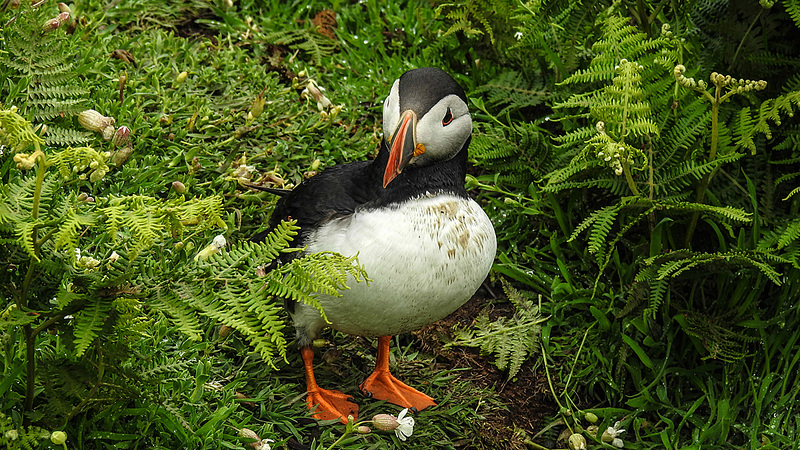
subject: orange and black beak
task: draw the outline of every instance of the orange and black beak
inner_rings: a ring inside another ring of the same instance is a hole
[[[396,176],[400,174],[414,156],[421,155],[425,150],[424,144],[416,144],[416,135],[415,131],[417,124],[417,116],[413,111],[407,110],[402,114],[396,129],[388,142],[390,151],[388,160],[383,179],[383,187],[385,188]]]

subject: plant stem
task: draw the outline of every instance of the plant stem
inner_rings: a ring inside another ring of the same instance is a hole
[[[626,161],[621,161],[621,163],[626,180],[627,183],[631,191],[634,196],[638,197],[640,196],[640,192],[637,187],[632,177],[631,169],[630,168],[630,164]]]
[[[714,160],[716,156],[719,139],[719,108],[721,101],[720,94],[722,87],[717,85],[715,90],[715,94],[712,102],[712,127],[711,146],[707,160],[710,162]],[[717,171],[713,170],[703,177],[700,184],[697,189],[697,193],[695,203],[702,203],[711,180]],[[686,232],[684,243],[684,248],[689,248],[699,219],[700,211],[695,211],[692,216]]]
[[[30,426],[30,414],[33,409],[35,390],[35,349],[36,337],[41,328],[33,330],[30,324],[25,324],[23,328],[23,334],[25,339],[26,351],[26,394],[23,412],[23,425]],[[39,256],[41,242],[37,244],[38,238],[38,228],[33,228],[32,233],[32,240],[34,244],[34,255],[30,260],[30,264],[23,285],[21,295],[18,301],[18,307],[23,311],[28,308],[28,295]],[[37,173],[31,216],[33,220],[38,220],[39,207],[43,181],[46,171],[46,160],[42,153],[37,159]]]
[[[554,399],[556,402],[560,410],[563,411],[565,408],[561,403],[555,390],[553,386],[548,367],[547,362],[547,358],[545,349],[543,344],[540,343],[542,353],[543,361],[543,366],[544,366],[549,387]],[[572,429],[566,420],[564,420],[564,423],[570,430],[572,433]]]
[[[754,18],[749,27],[745,33],[742,37],[733,57],[729,65],[728,70],[729,74],[733,69],[739,54],[745,41],[763,12],[765,11],[763,7],[759,12]]]
[[[35,336],[31,330],[31,326],[28,324],[23,327],[23,332],[26,345],[26,394],[23,413],[23,426],[30,426],[30,413],[33,409],[34,396],[35,392]]]

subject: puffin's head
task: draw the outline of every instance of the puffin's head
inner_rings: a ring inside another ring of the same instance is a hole
[[[383,132],[389,152],[388,163],[384,173],[383,182],[384,189],[406,166],[424,166],[451,159],[462,150],[472,132],[472,123],[464,91],[454,79],[442,70],[434,68],[417,68],[404,73],[393,85],[389,95],[384,102],[383,115]]]

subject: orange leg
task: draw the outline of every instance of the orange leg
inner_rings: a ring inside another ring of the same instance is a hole
[[[347,416],[351,415],[356,419],[358,414],[358,405],[351,401],[351,397],[339,391],[323,389],[318,386],[315,380],[313,369],[313,360],[314,354],[312,348],[306,347],[300,349],[305,368],[307,389],[307,403],[310,410],[315,411],[312,415],[315,419],[322,420],[326,420],[339,419],[343,424],[348,422]]]
[[[419,411],[436,404],[432,398],[402,383],[389,372],[389,348],[391,337],[385,336],[378,339],[378,349],[376,366],[374,372],[359,386],[361,391],[368,397],[385,400],[397,405],[408,408],[414,408]]]

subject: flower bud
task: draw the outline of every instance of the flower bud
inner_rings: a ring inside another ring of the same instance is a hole
[[[50,19],[44,23],[42,27],[42,31],[43,33],[47,33],[58,28],[61,24],[57,18],[53,18],[55,19]]]
[[[181,84],[185,82],[188,77],[188,72],[184,71],[183,71],[177,75],[175,80],[175,84]]]
[[[392,415],[388,414],[376,414],[372,419],[372,423],[375,428],[382,431],[390,431],[394,430],[398,427],[399,423],[397,420],[397,418]]]
[[[116,130],[115,129],[113,125],[110,125],[105,128],[102,131],[103,138],[105,141],[109,141],[113,139]]]
[[[69,21],[70,17],[70,12],[61,12],[56,18],[59,24],[59,26],[63,25]]]
[[[50,435],[50,439],[53,444],[57,445],[61,445],[65,443],[67,439],[67,435],[65,432],[61,431],[55,431]]]
[[[115,152],[111,157],[111,161],[116,167],[120,167],[126,162],[133,151],[133,147],[129,144]]]
[[[577,433],[573,433],[568,440],[568,445],[571,450],[584,450],[587,448],[586,444],[586,440],[583,435]]]
[[[371,429],[367,426],[363,425],[356,427],[355,431],[360,434],[367,434],[371,433]]]
[[[228,336],[233,330],[233,328],[227,325],[222,325],[219,330],[218,335],[220,338],[224,338]],[[246,430],[245,428],[241,431]]]
[[[124,146],[128,144],[130,140],[130,130],[127,126],[123,126],[119,127],[112,138],[112,142],[116,147],[120,147]]]
[[[259,436],[255,432],[251,430],[246,428],[242,428],[239,432],[239,436],[241,437],[253,439],[256,441],[246,444],[247,445],[255,449],[259,449],[261,446],[261,440]]]
[[[254,100],[251,105],[249,113],[249,118],[258,118],[263,112],[266,101],[260,93]]]
[[[115,123],[115,119],[113,118],[104,116],[95,110],[90,109],[81,112],[78,116],[79,123],[87,130],[98,132],[103,132],[106,128]]]
[[[186,188],[184,184],[182,182],[178,181],[173,181],[171,185],[173,190],[178,194],[182,194],[186,192]]]
[[[589,412],[587,412],[584,417],[585,417],[586,420],[591,423],[595,423],[598,421],[598,417],[596,414]]]
[[[71,10],[68,5],[62,2],[57,5],[60,12],[62,13],[66,12],[71,14]]]

